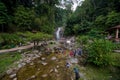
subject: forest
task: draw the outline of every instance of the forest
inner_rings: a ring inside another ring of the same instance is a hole
[[[103,32],[104,32],[108,29],[112,27],[116,26],[120,24],[120,0],[85,0],[82,4],[81,6],[77,7],[76,11],[72,14],[71,15],[67,21],[67,25],[65,31],[66,29],[66,35],[72,35],[76,34],[74,35],[87,34],[91,35],[93,34],[97,34]]]
[[[58,13],[63,11],[61,10],[62,9],[56,7],[55,5],[60,3],[59,2],[58,0],[33,0],[35,1],[31,0],[6,0],[8,1],[4,0],[1,0],[0,3],[0,27],[1,25],[0,30],[2,32],[9,32],[26,31],[30,31],[34,30],[47,33],[53,33],[54,30],[56,25],[60,22],[57,21],[57,17],[61,18],[61,12],[60,14]],[[68,11],[63,10],[65,13]],[[61,21],[60,19],[59,21]]]

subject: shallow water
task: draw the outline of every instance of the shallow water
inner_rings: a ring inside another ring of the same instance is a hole
[[[16,74],[16,76],[17,80],[71,80],[71,78],[72,72],[68,69],[65,67],[66,61],[66,57],[62,54],[53,54],[47,55],[43,54],[42,56],[38,58],[31,62],[33,62],[33,65],[27,64],[23,67],[20,69],[19,70]],[[2,79],[3,80],[12,80],[14,79],[10,79],[9,75],[6,74]],[[54,60],[51,60],[52,57],[56,57],[58,59]],[[46,62],[47,64],[48,65],[43,65],[41,62]],[[47,58],[43,61],[41,59],[42,57]],[[45,77],[42,76],[47,76]],[[32,77],[33,75],[33,79]]]

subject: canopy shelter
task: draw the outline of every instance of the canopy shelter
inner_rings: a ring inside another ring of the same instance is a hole
[[[120,28],[120,25],[116,25],[118,26],[113,27],[107,30],[110,31],[108,32],[115,31],[115,34],[114,41],[119,42],[120,42],[120,30],[119,32]]]

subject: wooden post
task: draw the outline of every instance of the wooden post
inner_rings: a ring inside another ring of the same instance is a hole
[[[114,38],[118,39],[119,37],[119,29],[117,27],[116,32],[116,37]]]

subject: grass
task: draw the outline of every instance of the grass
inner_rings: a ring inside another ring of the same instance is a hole
[[[15,61],[20,59],[21,58],[21,54],[17,52],[12,52],[14,53],[10,53],[0,54],[0,75],[1,75],[12,65]]]
[[[119,78],[120,74],[120,54],[118,53],[113,53],[110,55],[113,62],[113,65],[111,66],[101,67],[97,67],[93,65],[89,64],[84,67],[80,66],[79,69],[81,70],[79,71],[83,73],[87,80],[120,80],[120,76]],[[84,80],[82,78],[79,80]]]
[[[111,55],[114,67],[115,66],[116,66],[120,67],[120,53],[115,53],[111,54]]]

